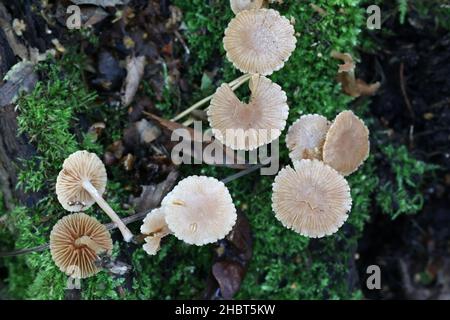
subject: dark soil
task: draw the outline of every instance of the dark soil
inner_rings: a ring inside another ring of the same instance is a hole
[[[381,212],[374,212],[371,223],[366,226],[364,236],[359,245],[360,258],[358,264],[362,287],[367,298],[376,299],[449,299],[450,252],[450,172],[450,38],[448,31],[437,28],[431,21],[422,20],[413,10],[404,25],[398,24],[398,17],[390,18],[383,26],[391,35],[379,35],[374,38],[380,49],[370,54],[364,53],[361,65],[365,66],[369,74],[377,73],[382,80],[382,88],[374,98],[370,107],[373,114],[378,118],[377,129],[389,132],[388,138],[397,143],[409,146],[409,151],[418,159],[441,166],[434,177],[427,177],[429,181],[422,192],[426,201],[422,212],[413,216],[403,216],[393,221]],[[367,277],[365,268],[372,264],[380,265],[382,275],[382,290],[367,290],[365,283]],[[379,175],[389,175],[389,169]]]

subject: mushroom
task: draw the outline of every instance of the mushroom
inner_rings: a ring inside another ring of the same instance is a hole
[[[230,4],[232,11],[236,14],[244,10],[254,9],[258,9],[262,7],[263,6],[264,0],[230,0]]]
[[[162,238],[171,233],[169,229],[165,220],[165,216],[163,210],[160,208],[156,208],[147,214],[146,218],[143,220],[143,224],[140,229],[142,234],[146,235],[145,239],[146,243],[143,245],[143,249],[150,255],[155,255],[159,251],[160,247],[160,242]]]
[[[77,151],[68,157],[63,164],[63,168],[57,177],[56,190],[57,197],[63,208],[71,212],[85,211],[96,202],[118,227],[126,242],[129,242],[134,236],[115,212],[102,197],[107,183],[107,176],[105,167],[101,160],[94,153],[90,153],[86,151]]]
[[[223,183],[214,178],[205,176],[189,176],[178,183],[176,187],[162,200],[162,208],[165,214],[166,221],[169,228],[177,238],[189,244],[193,244],[199,246],[214,242],[225,237],[232,229],[237,220],[236,210],[228,190]]]
[[[272,207],[278,220],[286,227],[292,229],[302,235],[313,238],[317,238],[333,234],[341,227],[348,217],[347,213],[351,208],[352,201],[349,186],[344,177],[331,167],[318,160],[313,160],[306,159],[293,162],[293,169],[290,165],[284,168],[277,175],[273,184]]]
[[[252,150],[258,147],[271,142],[279,137],[286,124],[289,110],[287,103],[287,96],[280,86],[263,76],[257,75],[253,75],[249,83],[251,94],[249,103],[243,103],[239,99],[227,84],[222,84],[215,93],[207,112],[209,122],[215,137],[224,144],[229,147],[236,150]]]
[[[323,161],[338,171],[343,175],[346,176],[356,171],[361,164],[366,160],[369,154],[370,147],[369,140],[369,131],[362,120],[355,116],[352,111],[342,111],[335,119],[327,133],[323,149]]]
[[[282,68],[295,48],[296,42],[294,27],[290,23],[288,19],[280,15],[278,11],[271,9],[253,9],[239,12],[230,22],[225,32],[225,36],[223,39],[224,47],[227,54],[227,58],[233,63],[235,67],[245,73],[256,73],[264,75],[269,75]]]
[[[94,218],[89,216],[84,213],[76,213],[64,217],[55,224],[50,235],[50,249],[53,261],[59,267],[61,271],[74,278],[84,279],[96,274],[101,270],[96,264],[99,254],[106,253],[111,255],[113,244],[107,228]]]
[[[291,125],[286,136],[286,142],[287,146],[290,151],[289,155],[291,160],[314,159],[322,160],[322,149],[325,139],[326,134],[329,128],[329,121],[323,116],[315,114],[301,115],[301,117]]]

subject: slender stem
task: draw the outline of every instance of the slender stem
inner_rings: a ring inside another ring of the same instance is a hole
[[[213,98],[214,94],[213,94],[199,101],[188,108],[170,120],[172,121],[176,121],[191,113],[193,111],[210,101]],[[232,88],[233,91],[240,87],[243,83],[247,82],[251,77],[251,74],[245,74],[240,77],[234,80],[227,84]]]
[[[97,254],[101,254],[100,253],[105,250],[102,248],[94,241],[88,236],[83,236],[80,238],[76,239],[75,243],[77,246],[84,245],[85,245],[91,249]]]
[[[126,226],[115,212],[102,197],[98,192],[96,188],[93,186],[89,180],[85,180],[82,185],[85,190],[91,195],[96,202],[111,219],[117,226],[122,234],[125,241],[130,242],[134,236],[131,232]]]

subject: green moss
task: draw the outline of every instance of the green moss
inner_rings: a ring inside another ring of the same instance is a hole
[[[84,86],[81,73],[84,57],[72,52],[58,61],[51,61],[41,64],[38,68],[41,78],[32,93],[20,98],[18,122],[19,132],[28,136],[38,151],[38,156],[21,163],[18,186],[26,191],[40,191],[47,195],[31,208],[18,206],[9,214],[8,225],[16,248],[28,248],[47,243],[50,231],[55,222],[66,213],[61,207],[54,194],[54,185],[59,171],[65,158],[73,152],[82,148],[95,152],[102,149],[92,138],[80,132],[77,115],[91,113],[96,94],[87,90]],[[9,272],[8,279],[9,295],[14,298],[43,299],[63,299],[66,285],[66,276],[60,272],[51,259],[50,253],[47,251],[42,253],[34,253],[24,256],[4,259]],[[119,206],[120,188],[117,183],[110,183],[108,194],[110,203],[120,214],[123,210]],[[109,295],[110,291],[86,291],[85,298],[114,298],[116,295]],[[107,274],[102,277],[105,288],[113,288],[115,280]],[[99,214],[98,209],[92,208],[87,212],[102,221],[106,220],[103,214]],[[98,280],[90,279],[85,281],[88,288]],[[101,106],[97,106],[97,111],[101,110]],[[2,244],[2,249],[6,248],[6,244]]]
[[[382,167],[383,173],[391,179],[380,185],[377,191],[376,200],[382,211],[393,219],[403,214],[416,214],[423,208],[423,197],[421,193],[421,188],[423,187],[424,177],[427,174],[432,173],[437,167],[418,160],[412,157],[405,146],[396,147],[390,144],[386,145],[380,145],[380,157],[384,157],[379,163],[385,163],[387,168]]]
[[[343,229],[333,236],[320,240],[310,240],[284,228],[275,218],[271,208],[271,184],[274,177],[264,177],[253,174],[230,183],[229,188],[235,203],[249,217],[254,237],[254,253],[249,270],[238,294],[238,298],[310,299],[331,298],[351,298],[359,296],[347,288],[346,281],[347,269],[352,253],[365,223],[369,217],[370,197],[378,181],[373,175],[374,167],[371,158],[358,173],[351,177],[351,182],[354,205],[349,221],[349,230]],[[331,49],[352,52],[357,43],[358,35],[363,24],[363,9],[358,6],[359,1],[319,1],[318,5],[327,11],[328,15],[321,17],[307,4],[301,5],[294,1],[284,1],[283,5],[275,6],[283,15],[296,20],[295,27],[298,34],[297,48],[283,69],[271,76],[272,80],[280,84],[287,93],[290,107],[289,124],[304,113],[320,113],[331,119],[340,111],[346,108],[351,99],[341,93],[340,85],[335,81],[338,61],[330,58]],[[212,1],[209,6],[202,6],[200,1],[194,2],[176,1],[177,5],[183,9],[187,26],[188,44],[193,56],[199,57],[190,71],[190,77],[200,84],[205,70],[210,66],[220,65],[223,78],[229,81],[239,75],[225,59],[220,64],[213,60],[218,52],[224,56],[222,45],[223,32],[232,15],[227,2]],[[186,168],[187,173],[200,173],[222,178],[233,171],[217,168]],[[283,135],[280,142],[281,166],[289,163]]]

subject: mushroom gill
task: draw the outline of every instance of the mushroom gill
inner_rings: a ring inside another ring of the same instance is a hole
[[[61,271],[74,278],[86,278],[96,274],[101,270],[96,263],[99,254],[104,253],[111,254],[113,245],[110,234],[104,225],[103,225],[94,218],[89,216],[84,213],[76,213],[64,217],[57,222],[53,228],[50,235],[50,249],[52,258]]]
[[[317,238],[333,234],[341,227],[348,217],[347,213],[351,208],[352,201],[349,186],[346,180],[334,169],[320,161],[305,159],[298,161],[294,161],[292,169],[291,165],[284,168],[277,175],[273,184],[272,205],[276,218],[286,227],[292,229],[298,233],[308,237]]]
[[[289,108],[287,104],[287,96],[280,86],[274,83],[266,77],[258,75],[254,75],[250,80],[249,85],[251,95],[249,103],[241,102],[228,85],[224,84],[218,88],[212,99],[211,104],[207,112],[209,122],[215,137],[225,145],[235,150],[251,150],[271,142],[279,137],[286,124],[286,120],[288,116]]]

